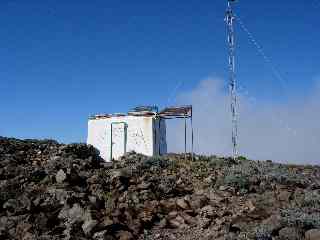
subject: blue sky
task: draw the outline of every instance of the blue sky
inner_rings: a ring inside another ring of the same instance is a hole
[[[169,0],[155,1],[139,0],[97,1],[71,0],[61,1],[47,0],[11,1],[1,0],[0,5],[0,28],[1,32],[0,45],[0,135],[24,138],[52,138],[65,142],[86,141],[87,118],[90,114],[108,112],[125,112],[128,108],[142,104],[157,104],[161,106],[175,103],[174,96],[180,93],[194,89],[202,79],[212,76],[226,80],[228,76],[227,67],[227,55],[224,21],[225,1],[201,0],[175,1]],[[266,1],[242,1],[237,4],[236,11],[272,63],[266,63],[249,40],[247,35],[238,25],[236,29],[237,37],[237,78],[243,88],[260,103],[284,103],[289,99],[300,99],[308,96],[315,84],[315,80],[319,75],[320,58],[319,43],[320,36],[319,23],[320,0]],[[283,83],[272,71],[273,66],[282,75]]]

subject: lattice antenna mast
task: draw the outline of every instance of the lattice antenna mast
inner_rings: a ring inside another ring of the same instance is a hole
[[[235,16],[233,12],[233,8],[232,6],[235,1],[233,0],[228,0],[225,20],[227,25],[227,39],[229,51],[229,67],[230,75],[229,84],[229,88],[231,100],[232,127],[232,136],[233,154],[233,158],[236,159],[238,155],[238,128],[237,105],[237,92],[236,85],[235,62],[235,39],[234,28]]]

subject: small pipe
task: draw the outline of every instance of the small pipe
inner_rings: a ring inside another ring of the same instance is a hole
[[[160,144],[161,136],[160,130],[161,126],[161,117],[159,117],[158,130],[158,152],[160,156],[161,154],[161,148]]]
[[[184,147],[185,151],[185,161],[187,157],[187,124],[186,119],[187,119],[185,115],[184,121],[185,125],[184,123],[185,127],[185,149]]]
[[[191,144],[192,158],[192,162],[194,159],[194,137],[193,122],[193,111],[191,107],[191,119],[190,117],[191,121]]]

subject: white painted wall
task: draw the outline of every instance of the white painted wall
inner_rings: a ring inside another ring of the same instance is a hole
[[[116,117],[100,119],[90,119],[88,123],[88,133],[87,144],[92,145],[100,151],[100,156],[106,161],[111,161],[111,124],[112,126],[112,136],[113,140],[112,151],[112,158],[116,160],[124,154],[125,132],[125,123],[127,126],[127,131],[126,152],[134,151],[145,155],[150,156],[167,153],[166,134],[166,127],[165,120],[160,120],[153,117],[129,116],[122,116],[120,117]]]

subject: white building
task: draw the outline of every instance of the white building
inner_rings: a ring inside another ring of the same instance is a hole
[[[166,133],[166,119],[183,118],[185,126],[184,136],[185,142],[185,155],[187,151],[187,124],[186,119],[191,118],[191,142],[192,158],[193,156],[193,138],[192,115],[192,106],[173,107],[167,108],[158,113],[158,107],[148,107],[137,107],[127,114],[114,114],[96,115],[89,118],[88,125],[88,134],[87,143],[98,149],[102,158],[106,161],[117,160],[127,152],[134,151],[149,156],[162,155],[167,153]]]
[[[120,114],[108,115],[97,115],[90,118],[88,124],[88,134],[87,143],[93,146],[100,151],[100,156],[106,161],[117,160],[127,152],[134,151],[149,156],[167,154],[166,133],[166,126],[165,119],[156,117],[156,113],[143,111],[144,112],[132,112],[127,115]]]

